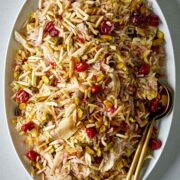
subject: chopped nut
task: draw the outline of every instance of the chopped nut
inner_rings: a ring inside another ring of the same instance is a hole
[[[157,39],[153,41],[153,46],[159,46],[163,44],[163,39]]]
[[[94,155],[95,152],[89,147],[87,145],[85,149],[86,151],[87,152],[92,155]]]
[[[81,110],[79,107],[78,112],[78,118],[82,118],[83,114],[82,108]]]
[[[101,154],[101,149],[99,147],[97,150],[97,157],[101,157],[102,153]]]
[[[37,138],[39,134],[37,130],[38,129],[33,129],[32,131],[31,129],[31,136],[35,138],[36,136]]]
[[[160,31],[158,31],[157,34],[158,39],[164,39],[164,33]]]
[[[15,71],[13,74],[14,79],[16,79],[17,80],[20,74],[19,71]]]
[[[43,83],[44,82],[47,86],[49,84],[49,80],[47,76],[42,76]]]
[[[118,70],[121,70],[124,66],[125,65],[121,62],[117,64],[116,67]]]
[[[95,122],[94,118],[90,118],[88,121],[91,123]]]
[[[76,105],[79,105],[80,101],[81,100],[77,97],[75,97],[74,101]]]
[[[95,114],[94,117],[97,121],[98,119],[98,121],[103,119],[101,115],[97,114]]]
[[[104,125],[102,126],[101,127],[99,131],[99,133],[104,133],[106,130],[106,126]]]
[[[19,106],[20,111],[21,110],[24,110],[26,108],[26,104],[25,103],[21,103]]]
[[[107,108],[111,108],[113,105],[110,101],[106,100],[103,102],[106,107]]]
[[[105,147],[104,148],[105,153],[106,152],[110,150],[110,149],[113,145],[113,142],[111,142]]]
[[[87,60],[88,58],[88,56],[87,55],[83,55],[82,58],[82,60]]]
[[[42,169],[42,165],[38,162],[36,163],[36,167],[39,171],[40,170]]]
[[[105,40],[110,41],[112,40],[112,36],[106,35],[101,35],[101,38]]]
[[[53,148],[53,145],[49,151],[50,154],[54,153],[55,151],[54,147]]]
[[[100,128],[102,126],[103,122],[102,120],[95,122],[95,124],[96,128]]]
[[[104,79],[104,75],[102,74],[101,74],[97,76],[97,82],[99,82],[103,80]]]

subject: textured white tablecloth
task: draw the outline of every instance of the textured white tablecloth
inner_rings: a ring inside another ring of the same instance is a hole
[[[155,168],[150,175],[147,180],[180,180],[180,108],[179,110],[180,104],[180,0],[158,0],[158,1],[168,23],[173,40],[174,47],[176,60],[177,84],[176,108],[172,126],[170,134],[164,151],[160,159]],[[27,180],[30,178],[24,170],[16,155],[14,150],[8,133],[5,116],[4,116],[3,93],[3,85],[5,54],[8,42],[9,35],[20,8],[25,0],[0,0],[0,64],[0,113],[0,180]]]

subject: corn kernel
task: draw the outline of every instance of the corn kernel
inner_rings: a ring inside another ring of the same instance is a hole
[[[157,34],[158,39],[164,39],[164,33],[160,31],[158,31]]]
[[[42,76],[43,83],[44,82],[47,86],[49,84],[49,80],[47,76]]]
[[[85,148],[86,152],[87,152],[92,155],[95,153],[90,147],[86,146]]]
[[[26,108],[26,104],[25,103],[21,103],[19,106],[20,111],[21,110],[24,110]]]
[[[79,107],[78,112],[78,118],[82,118],[83,114],[83,112]]]
[[[121,62],[117,64],[116,67],[118,70],[121,70],[124,66],[125,65]]]
[[[98,148],[97,151],[97,157],[101,157],[102,154],[100,148]]]
[[[106,100],[103,102],[106,107],[107,108],[111,108],[113,105],[110,101]]]
[[[77,97],[75,97],[74,101],[76,105],[79,105],[80,101],[81,100]]]

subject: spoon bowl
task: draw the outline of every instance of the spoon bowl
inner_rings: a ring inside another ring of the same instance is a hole
[[[170,112],[172,105],[172,96],[168,87],[163,84],[159,82],[159,96],[158,100],[154,100],[158,102],[158,106],[159,108],[155,112],[150,114],[149,119],[152,119],[146,127],[144,131],[140,142],[138,146],[134,156],[133,161],[129,170],[126,180],[131,180],[132,178],[133,172],[134,174],[134,180],[138,180],[141,169],[144,162],[144,159],[147,153],[147,152],[149,141],[151,137],[152,131],[156,120],[160,120],[161,118],[165,116]],[[135,174],[134,172],[135,169]]]

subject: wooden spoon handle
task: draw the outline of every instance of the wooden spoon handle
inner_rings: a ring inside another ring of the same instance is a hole
[[[144,143],[145,139],[146,138],[149,125],[147,125],[144,131],[141,139],[135,153],[132,163],[128,172],[128,174],[126,178],[126,180],[131,180],[132,178],[132,176],[136,167],[140,154]]]
[[[152,132],[154,124],[155,124],[155,117],[152,121],[147,134],[144,145],[143,146],[139,159],[135,172],[134,176],[134,180],[138,180],[140,173],[140,172],[142,168],[143,162],[144,164],[144,159],[146,155],[149,143],[149,141],[151,137]]]

